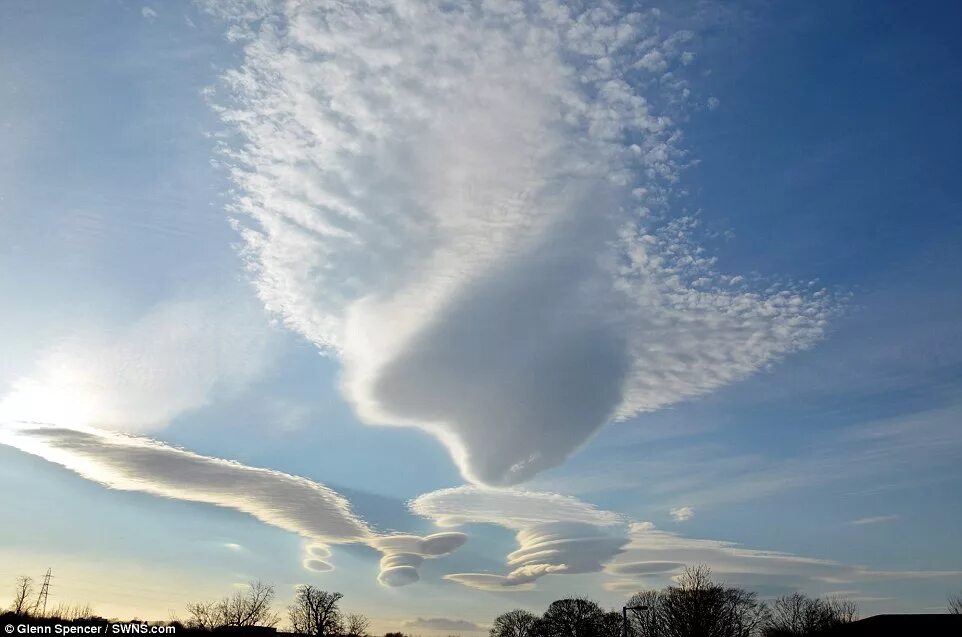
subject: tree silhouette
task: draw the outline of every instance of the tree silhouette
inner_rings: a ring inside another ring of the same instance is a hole
[[[598,619],[596,634],[599,637],[621,637],[623,628],[623,618],[621,613],[613,610],[602,613],[604,614]]]
[[[310,585],[303,585],[298,588],[294,601],[289,607],[289,618],[293,633],[315,637],[324,637],[340,634],[345,626],[338,604],[343,597],[342,593],[324,591]]]
[[[947,604],[947,609],[950,614],[962,615],[962,592],[949,596]]]
[[[640,637],[659,637],[663,632],[660,628],[660,606],[661,594],[657,591],[643,591],[633,595],[626,604],[630,609],[628,612],[629,628],[632,635]]]
[[[604,612],[598,604],[586,598],[569,598],[552,602],[543,616],[539,626],[547,637],[600,637]]]
[[[821,633],[841,624],[852,622],[858,618],[857,606],[854,602],[835,599],[824,600],[809,597],[797,592],[780,597],[773,602],[766,623],[764,633],[765,637],[798,637]]]
[[[16,581],[14,596],[11,610],[18,615],[28,615],[30,609],[29,600],[33,592],[33,581],[31,577],[25,576],[19,576]]]
[[[54,610],[51,616],[58,619],[68,621],[75,621],[89,619],[94,615],[93,611],[89,603],[85,605],[64,603],[62,601]]]
[[[537,616],[525,610],[519,609],[515,609],[499,615],[494,621],[492,627],[489,632],[490,637],[532,637],[531,632],[532,628],[538,620]]]
[[[631,632],[639,637],[750,637],[759,634],[765,619],[765,606],[757,600],[755,593],[736,588],[724,587],[712,581],[710,571],[705,565],[686,569],[677,586],[668,587],[662,591],[650,591],[636,594],[628,602],[627,606],[645,606],[647,610],[633,610],[631,618]]]
[[[184,625],[190,629],[210,631],[220,626],[216,612],[217,602],[193,602],[186,605],[187,618]]]
[[[271,627],[276,626],[280,618],[271,607],[275,594],[274,587],[259,581],[250,582],[246,591],[238,591],[234,595],[224,599],[219,603],[220,613],[224,620],[222,625],[234,627],[266,626]]]
[[[355,613],[347,615],[344,621],[343,633],[347,637],[366,637],[370,626],[370,621],[365,615]]]
[[[200,602],[188,604],[186,608],[188,615],[186,624],[190,629],[211,630],[221,627],[229,627],[240,628],[258,626],[275,627],[281,619],[271,606],[275,596],[275,590],[273,586],[257,581],[251,581],[246,590],[236,592],[232,595],[215,602]]]

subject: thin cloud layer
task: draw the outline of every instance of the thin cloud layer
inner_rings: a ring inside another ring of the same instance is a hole
[[[232,207],[261,300],[289,326],[343,362],[343,391],[366,423],[420,427],[441,439],[468,481],[492,485],[513,485],[561,462],[606,422],[652,410],[719,388],[819,339],[832,306],[826,294],[789,285],[753,288],[741,277],[722,274],[695,240],[698,221],[664,214],[684,161],[677,122],[689,91],[682,69],[694,61],[688,32],[661,33],[656,12],[624,12],[616,3],[430,2],[367,0],[345,3],[215,1],[207,7],[230,22],[228,36],[243,42],[244,63],[226,74],[216,108],[239,140],[222,148],[238,190]]]
[[[41,356],[34,369],[20,378],[0,400],[0,420],[19,420],[56,423],[64,427],[87,426],[137,433],[163,428],[176,416],[208,404],[217,394],[237,393],[259,377],[272,358],[270,329],[256,307],[248,308],[233,304],[187,300],[162,303],[128,325],[62,341]]]
[[[457,631],[480,632],[484,631],[485,629],[472,622],[464,620],[439,617],[431,618],[423,618],[419,617],[414,620],[410,620],[404,623],[405,628],[445,631]]]
[[[629,528],[628,541],[621,553],[604,568],[605,572],[619,577],[606,583],[608,590],[635,591],[669,583],[686,565],[707,564],[719,579],[733,585],[750,587],[765,595],[776,595],[799,590],[824,594],[841,584],[867,583],[895,579],[916,579],[958,577],[959,571],[879,571],[829,560],[810,558],[783,552],[748,549],[729,542],[707,539],[687,538],[677,534],[659,530],[649,523],[632,523]]]
[[[418,580],[417,568],[424,559],[446,555],[461,546],[467,539],[462,533],[446,532],[424,537],[408,535],[386,535],[377,533],[355,514],[345,498],[324,485],[296,476],[196,454],[144,438],[88,428],[72,429],[26,423],[0,423],[0,442],[41,457],[112,489],[142,492],[158,496],[222,506],[244,512],[267,524],[295,533],[316,543],[308,546],[303,564],[306,569],[317,572],[333,571],[328,544],[367,544],[384,554],[379,581],[388,586],[404,585]],[[391,571],[399,560],[406,560],[408,571],[401,577]]]
[[[482,523],[495,524],[517,530],[544,523],[563,522],[591,524],[597,526],[613,526],[626,522],[620,514],[599,509],[591,504],[572,497],[553,493],[528,491],[519,489],[504,489],[466,486],[438,490],[420,495],[408,504],[413,513],[430,519],[442,527],[458,526],[467,523]]]

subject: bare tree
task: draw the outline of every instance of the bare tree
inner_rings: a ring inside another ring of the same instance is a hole
[[[593,601],[583,598],[570,598],[554,601],[543,615],[541,624],[545,634],[549,637],[595,637],[599,634],[604,613],[600,606]]]
[[[635,594],[627,601],[626,606],[631,607],[628,617],[631,634],[640,637],[658,637],[663,633],[660,629],[660,603],[662,596],[658,591],[644,591]]]
[[[188,616],[186,625],[191,628],[207,630],[225,626],[236,627],[246,627],[259,626],[274,627],[279,623],[280,617],[271,606],[275,596],[275,590],[273,586],[257,581],[251,581],[246,588],[216,602],[200,602],[188,604],[186,608]]]
[[[78,604],[60,603],[52,613],[52,617],[58,619],[68,621],[73,621],[87,619],[93,617],[93,611],[89,603],[82,605]]]
[[[824,601],[826,605],[834,625],[849,623],[853,622],[859,619],[859,615],[858,604],[854,601],[841,599],[834,597],[830,597]]]
[[[366,637],[370,626],[370,621],[366,616],[356,613],[345,616],[343,624],[343,633],[348,637]]]
[[[947,605],[947,609],[948,613],[957,615],[962,614],[962,592],[954,594],[948,597]]]
[[[198,630],[205,630],[210,631],[220,626],[217,611],[218,602],[196,602],[187,604],[186,608],[187,618],[184,623],[187,628]]]
[[[492,627],[489,632],[490,637],[530,637],[531,630],[538,618],[534,614],[522,609],[515,609],[499,615],[494,621]]]
[[[765,619],[766,607],[757,600],[755,593],[736,588],[724,587],[712,581],[710,571],[705,565],[686,569],[677,586],[667,588],[662,591],[650,591],[636,594],[628,602],[628,606],[645,606],[646,610],[632,610],[631,625],[632,632],[639,637],[749,637],[759,634]]]
[[[772,605],[764,632],[767,637],[798,637],[825,631],[841,624],[852,622],[858,618],[858,608],[854,602],[835,598],[824,600],[809,597],[797,592],[777,598]]]
[[[271,607],[275,594],[274,586],[257,581],[251,581],[246,590],[238,591],[233,595],[224,599],[216,605],[220,626],[242,627],[261,626],[274,627],[279,623],[280,617]]]
[[[598,619],[595,634],[599,637],[621,637],[623,628],[623,618],[621,612],[612,610],[603,613]]]
[[[309,585],[304,585],[298,588],[293,602],[289,607],[289,618],[293,633],[315,637],[324,637],[340,634],[345,626],[338,603],[343,597],[342,593],[324,591]]]
[[[25,615],[29,614],[30,608],[29,600],[32,596],[33,592],[33,581],[31,577],[25,576],[17,577],[13,601],[11,608],[13,612],[19,615]]]

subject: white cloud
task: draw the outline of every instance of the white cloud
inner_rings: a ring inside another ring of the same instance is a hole
[[[148,6],[143,6],[141,10],[141,15],[146,19],[152,19],[157,17],[157,12],[152,8]]]
[[[611,573],[622,575],[647,575],[678,572],[684,568],[685,564],[680,562],[664,561],[642,561],[638,562],[623,562],[611,565],[607,570]]]
[[[0,419],[55,423],[61,426],[94,426],[130,432],[144,432],[164,427],[173,417],[203,406],[219,394],[235,394],[259,376],[272,360],[270,329],[257,310],[232,303],[207,301],[177,301],[160,304],[128,326],[104,330],[99,334],[61,341],[40,357],[35,369],[14,383],[10,391],[0,399]]]
[[[671,517],[677,522],[682,522],[691,519],[694,515],[694,509],[689,506],[682,506],[684,507],[672,508],[670,512]]]
[[[145,438],[123,434],[162,429],[174,417],[207,404],[218,394],[238,392],[259,376],[270,360],[270,332],[257,311],[249,313],[243,305],[185,301],[161,304],[127,327],[107,330],[101,335],[61,343],[42,356],[34,371],[18,380],[0,401],[0,442],[45,458],[107,487],[229,507],[249,514],[262,521],[321,543],[309,546],[302,565],[315,572],[332,571],[327,544],[364,543],[388,556],[404,553],[420,560],[449,554],[466,541],[466,535],[450,532],[424,536],[376,534],[350,510],[348,501],[323,485],[299,477],[191,453]],[[379,576],[385,585],[401,585],[419,580],[416,567]]]
[[[385,554],[380,563],[381,571],[378,578],[381,583],[390,586],[399,586],[419,581],[418,568],[425,558],[447,555],[466,543],[467,535],[457,532],[442,532],[423,537],[408,535],[395,535],[383,536],[373,540],[370,544]]]
[[[482,573],[455,573],[446,575],[445,579],[483,590],[526,590],[532,588],[536,580],[546,575],[576,574],[597,572],[618,553],[626,542],[624,535],[625,522],[621,516],[569,497],[551,493],[529,492],[513,489],[495,489],[467,486],[437,491],[420,496],[409,504],[412,512],[429,518],[442,527],[469,524],[494,524],[515,530],[519,548],[507,556],[506,563],[510,571],[505,575]]]
[[[861,518],[850,521],[848,524],[857,526],[875,524],[896,520],[900,516],[894,515],[886,515],[882,516],[878,516]]]
[[[609,590],[630,591],[669,583],[681,571],[681,565],[707,564],[718,579],[730,584],[752,588],[763,594],[779,594],[801,589],[816,594],[825,594],[841,583],[881,581],[895,579],[916,579],[958,577],[958,571],[877,571],[861,566],[779,552],[743,548],[733,543],[718,540],[690,538],[657,529],[650,523],[633,523],[628,531],[629,542],[621,553],[605,567],[605,571],[618,577],[605,585]]]
[[[506,557],[507,573],[450,573],[444,578],[478,590],[499,591],[532,590],[539,578],[549,575],[565,575],[604,572],[614,577],[604,584],[608,590],[629,591],[669,584],[688,565],[707,564],[720,579],[734,585],[756,587],[765,594],[800,590],[819,591],[846,582],[866,582],[890,580],[953,577],[960,573],[953,571],[877,571],[860,566],[778,552],[745,548],[726,541],[685,537],[676,533],[658,530],[651,522],[628,522],[616,514],[596,508],[573,498],[548,493],[462,487],[425,494],[410,502],[412,512],[425,516],[440,524],[494,524],[515,530],[518,548]]]
[[[323,572],[333,570],[328,544],[365,544],[383,553],[381,582],[391,587],[418,581],[417,567],[423,559],[443,556],[457,549],[467,540],[463,533],[447,532],[425,537],[376,533],[352,511],[348,501],[328,487],[301,477],[196,454],[144,438],[89,428],[70,429],[26,423],[2,422],[0,426],[0,442],[41,457],[112,489],[142,492],[158,496],[222,506],[244,512],[267,524],[295,533],[314,542],[306,547],[303,565],[308,571]],[[391,560],[409,560],[403,578],[390,573]]]
[[[684,159],[672,113],[656,105],[680,103],[684,89],[682,80],[660,81],[648,69],[683,67],[691,33],[660,34],[655,13],[625,13],[613,3],[592,3],[588,10],[546,1],[512,12],[492,5],[374,0],[335,4],[215,1],[208,8],[232,20],[231,37],[245,39],[245,64],[226,75],[220,110],[224,121],[244,137],[243,145],[224,149],[239,193],[233,206],[261,298],[286,324],[343,361],[343,390],[361,418],[371,424],[413,426],[432,432],[447,446],[467,480],[492,485],[516,484],[564,460],[606,422],[660,408],[731,383],[819,339],[830,311],[829,296],[787,286],[735,287],[696,243],[697,221],[663,216]]]
[[[623,517],[616,513],[599,509],[590,504],[572,497],[551,493],[527,491],[519,489],[502,489],[471,486],[462,486],[422,494],[409,503],[412,513],[431,519],[440,526],[456,526],[468,523],[482,523],[495,524],[516,530],[527,528],[533,525],[562,521],[600,526],[611,526],[625,523]]]
[[[484,631],[485,629],[472,622],[458,619],[442,618],[424,618],[418,617],[417,619],[404,622],[403,627],[411,629],[433,630],[440,631],[455,631],[478,632]]]

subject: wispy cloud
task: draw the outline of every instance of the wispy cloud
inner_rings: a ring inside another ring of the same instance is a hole
[[[158,304],[132,323],[61,341],[41,355],[34,369],[27,371],[0,400],[0,419],[46,422],[65,426],[95,426],[127,432],[144,432],[162,428],[177,416],[206,405],[217,396],[233,395],[258,378],[273,361],[271,330],[258,308],[226,300],[178,300]]]
[[[209,8],[232,21],[231,33],[245,42],[243,66],[228,73],[218,107],[224,121],[245,139],[242,145],[223,149],[238,188],[233,207],[260,296],[290,327],[341,359],[344,367],[343,390],[368,423],[421,427],[441,439],[468,480],[491,485],[515,484],[561,462],[606,422],[653,410],[731,383],[819,339],[832,309],[830,297],[813,289],[753,283],[721,272],[696,242],[698,220],[665,216],[666,204],[685,160],[676,123],[688,89],[680,70],[694,61],[687,32],[662,33],[656,12],[630,12],[605,1],[586,8],[534,3],[522,10],[512,3],[450,4],[372,0],[338,4],[278,4],[215,0]]]
[[[673,520],[680,522],[686,521],[690,519],[694,516],[694,509],[689,506],[684,506],[682,507],[674,508],[670,510],[670,514]]]
[[[861,518],[850,521],[846,524],[858,526],[875,524],[897,520],[899,516],[895,515],[887,515],[883,516],[878,516]]]
[[[483,632],[484,628],[474,623],[465,620],[444,618],[443,617],[425,618],[418,617],[417,619],[404,622],[403,626],[406,628],[428,630],[449,631]]]
[[[733,543],[718,540],[690,538],[657,529],[650,523],[633,523],[628,533],[629,541],[622,552],[605,567],[606,572],[619,577],[605,584],[610,590],[629,591],[649,587],[660,580],[664,583],[666,574],[673,576],[681,571],[680,565],[707,564],[719,579],[731,584],[747,586],[765,595],[776,595],[801,589],[817,594],[826,594],[842,583],[882,581],[900,579],[956,578],[961,571],[880,571],[830,560],[805,557],[783,552],[768,551],[746,548]],[[677,563],[678,568],[668,568]]]
[[[872,490],[900,488],[919,481],[921,472],[901,470],[892,476],[892,467],[921,469],[952,464],[962,457],[962,432],[957,428],[959,402],[951,402],[943,407],[855,424],[811,436],[809,443],[788,455],[773,456],[760,452],[747,453],[743,448],[697,441],[691,438],[662,442],[658,454],[621,459],[611,459],[583,474],[571,471],[536,482],[539,487],[551,487],[581,496],[611,490],[631,490],[643,499],[664,506],[684,500],[694,509],[710,509],[730,504],[769,497],[778,494],[830,484],[849,484],[874,480]]]

